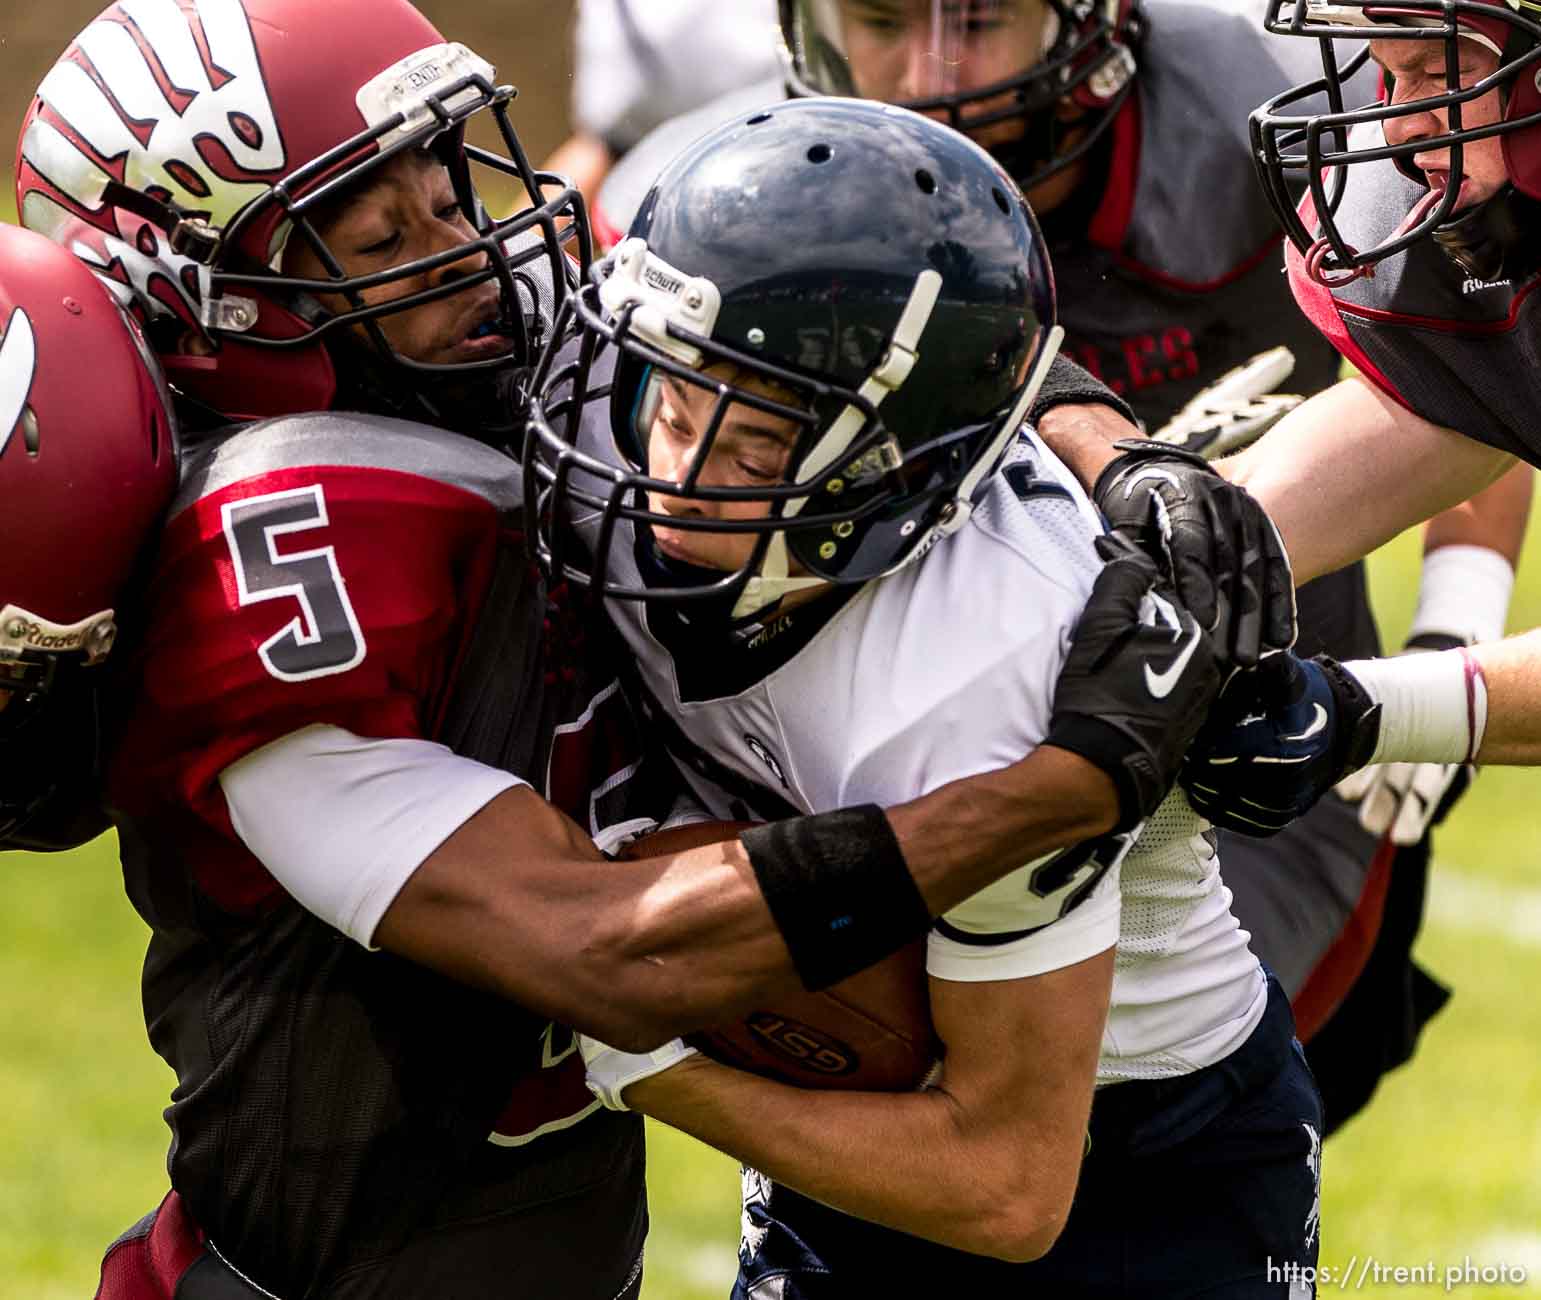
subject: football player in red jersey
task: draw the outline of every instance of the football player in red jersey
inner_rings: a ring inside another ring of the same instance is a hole
[[[109,782],[131,899],[153,930],[143,986],[152,1043],[179,1074],[170,1110],[172,1197],[108,1254],[103,1294],[208,1294],[207,1287],[342,1297],[503,1293],[513,1271],[528,1294],[612,1297],[637,1291],[644,1220],[640,1124],[592,1101],[566,1024],[642,1049],[795,982],[830,983],[923,932],[929,917],[1009,870],[1034,846],[1064,845],[1139,818],[1175,767],[1170,722],[1194,716],[1219,678],[1206,643],[1170,696],[1121,700],[1130,645],[1085,634],[1058,696],[1059,717],[1099,717],[1099,747],[1045,748],[1019,769],[886,816],[873,806],[777,825],[725,845],[607,870],[595,844],[650,824],[673,795],[651,782],[600,636],[525,561],[517,476],[500,447],[517,424],[520,377],[572,275],[559,249],[583,215],[565,184],[528,171],[490,68],[400,0],[139,0],[106,9],[48,73],[22,131],[17,204],[25,222],[70,245],[145,322],[195,429],[151,577]],[[495,221],[481,199],[486,172],[550,198]],[[1131,608],[1156,580],[1155,566],[1128,559],[1106,581]],[[507,156],[464,145],[463,123],[482,112],[497,120]]]
[[[141,337],[93,275],[76,259],[36,233],[0,225],[0,498],[6,502],[5,545],[0,548],[0,843],[42,850],[72,847],[99,833],[106,825],[99,801],[100,734],[96,697],[148,539],[171,499],[176,477],[174,423],[155,366]],[[80,384],[80,358],[91,360],[92,384]]]
[[[1322,82],[1275,97],[1253,115],[1260,170],[1290,239],[1289,278],[1301,308],[1360,372],[1296,411],[1271,435],[1224,466],[1265,500],[1307,574],[1338,566],[1520,462],[1541,466],[1535,419],[1541,394],[1535,290],[1541,282],[1541,129],[1535,69],[1541,58],[1541,24],[1527,6],[1469,0],[1447,7],[1422,2],[1330,5],[1277,0],[1266,19],[1278,33],[1319,41],[1329,72]],[[1363,731],[1368,760],[1438,770],[1469,762],[1537,764],[1541,754],[1541,631],[1509,640],[1396,660],[1353,661],[1348,674],[1273,681],[1278,697],[1317,701],[1341,724],[1317,732],[1324,749],[1307,764],[1297,744],[1291,766],[1238,760],[1276,757],[1289,741],[1255,725],[1217,736],[1218,756],[1233,762],[1195,767],[1194,782],[1211,793],[1218,816],[1240,815],[1243,785],[1281,821],[1311,805],[1343,766],[1325,759],[1339,731]],[[1340,62],[1373,60],[1382,81],[1379,101],[1359,105],[1338,93],[1327,113],[1301,110],[1301,95],[1337,82]],[[1285,183],[1303,174],[1312,187],[1297,209],[1285,200]],[[1465,574],[1470,592],[1492,590],[1492,577],[1476,567]]]

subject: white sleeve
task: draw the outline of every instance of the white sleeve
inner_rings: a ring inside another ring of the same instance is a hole
[[[774,76],[778,66],[775,5],[767,0],[580,0],[576,26],[573,118],[582,128],[600,136],[613,148],[623,153],[659,125],[732,91]]]
[[[286,891],[314,914],[368,948],[382,916],[411,875],[450,835],[501,792],[526,783],[511,774],[455,754],[444,745],[417,739],[364,739],[335,726],[317,725],[298,730],[257,750],[225,768],[219,778],[234,829],[244,844]]]
[[[1006,917],[978,895],[939,920],[928,938],[927,971],[934,978],[962,982],[1023,979],[1079,963],[1117,944],[1121,920],[1120,861],[1107,869],[1088,895],[1061,917],[1037,924],[1034,928],[1002,928]],[[1013,882],[1016,892],[1026,892],[1022,869],[997,883]],[[986,911],[996,914],[983,924],[969,924],[971,919],[983,920]]]

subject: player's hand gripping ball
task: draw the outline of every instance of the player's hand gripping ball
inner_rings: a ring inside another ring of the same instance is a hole
[[[941,1054],[931,1020],[925,968],[925,940],[921,939],[855,976],[820,992],[794,991],[734,1019],[686,1037],[686,1041],[719,1062],[794,1085],[813,1088],[904,1092],[926,1083]],[[749,823],[706,822],[660,831],[635,841],[621,856],[630,859],[658,856],[735,838]]]

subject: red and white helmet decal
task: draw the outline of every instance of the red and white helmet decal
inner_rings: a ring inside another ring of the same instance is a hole
[[[0,338],[0,455],[4,455],[13,435],[26,413],[36,371],[36,350],[35,335],[30,318],[24,310],[18,307],[13,310]]]
[[[64,243],[105,274],[122,303],[138,298],[142,307],[196,315],[202,292],[197,264],[172,252],[153,228],[104,202],[103,192],[109,178],[195,211],[207,212],[217,228],[284,174],[286,153],[247,17],[238,0],[122,0],[87,27],[38,89],[43,109],[32,117],[19,151],[44,185],[21,196],[22,223]],[[68,237],[82,219],[102,232],[102,239]]]

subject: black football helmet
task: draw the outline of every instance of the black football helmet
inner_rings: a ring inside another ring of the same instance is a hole
[[[756,616],[796,587],[822,582],[857,583],[897,569],[959,526],[1020,425],[1059,343],[1052,272],[1032,211],[998,163],[964,136],[909,111],[865,100],[804,99],[776,104],[726,124],[688,148],[659,177],[625,238],[566,306],[579,334],[576,350],[548,351],[538,369],[525,448],[526,503],[538,557],[554,582],[570,577],[614,598],[719,601],[734,620]],[[761,487],[704,485],[697,480],[733,403],[794,421],[797,432],[780,479]],[[712,395],[711,416],[683,482],[648,476],[648,445],[659,387],[669,379]],[[732,573],[668,561],[649,540],[653,526],[754,534],[749,561]],[[649,496],[762,504],[765,517],[693,522],[649,508]],[[641,586],[610,576],[611,547],[636,545]],[[596,387],[604,354],[613,359],[613,384]],[[599,439],[584,409],[605,416]]]
[[[846,95],[881,99],[922,113],[943,115],[950,126],[987,142],[998,124],[1020,120],[1022,131],[988,147],[1026,190],[1083,157],[1109,128],[1133,86],[1144,21],[1138,0],[778,0],[786,83],[793,95]],[[1078,128],[1084,133],[1067,148],[1065,135]]]
[[[1275,96],[1251,115],[1252,152],[1269,201],[1313,277],[1331,287],[1373,272],[1374,264],[1431,236],[1469,273],[1485,280],[1519,269],[1503,259],[1515,250],[1534,267],[1541,213],[1541,15],[1527,0],[1269,0],[1265,22],[1270,33],[1316,39],[1323,58],[1324,76]],[[1367,251],[1352,247],[1335,221],[1350,166],[1387,159],[1422,185],[1428,182],[1411,161],[1414,154],[1449,148],[1451,183],[1417,203],[1392,236]],[[1368,41],[1377,38],[1440,41],[1446,54],[1444,91],[1392,104],[1384,76],[1379,102],[1347,108],[1342,88],[1368,57]],[[1457,214],[1463,145],[1488,136],[1500,136],[1509,182],[1495,195]],[[1448,128],[1443,134],[1390,145],[1373,125],[1432,110],[1445,112]],[[1474,85],[1461,87],[1459,45],[1461,39],[1476,40],[1499,55],[1498,70]],[[1483,128],[1462,128],[1461,107],[1496,89],[1504,95],[1502,120]],[[1325,95],[1328,112],[1302,113],[1303,103]],[[1295,205],[1302,183],[1308,190],[1306,219]]]

